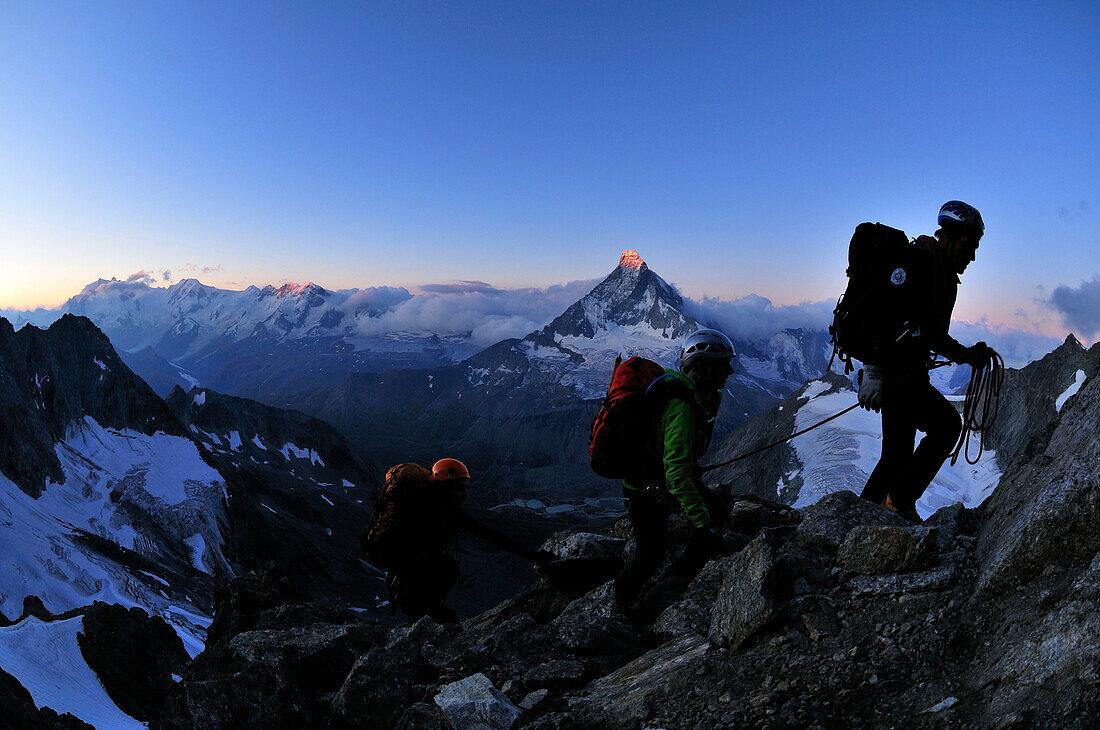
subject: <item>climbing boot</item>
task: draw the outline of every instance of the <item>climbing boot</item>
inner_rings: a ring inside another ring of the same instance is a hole
[[[923,520],[921,519],[914,506],[910,506],[906,507],[895,504],[889,495],[883,502],[883,505],[903,518],[912,523],[917,525],[922,524]]]

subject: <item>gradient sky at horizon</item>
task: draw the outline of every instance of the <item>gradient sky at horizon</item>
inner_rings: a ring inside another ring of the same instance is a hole
[[[940,203],[958,197],[980,207],[989,231],[960,293],[957,315],[1056,333],[1065,327],[1039,300],[1100,274],[1100,3],[848,3],[68,3],[38,2],[0,7],[0,308],[57,304],[97,278],[166,271],[223,287],[310,280],[332,289],[477,280],[499,287],[541,286],[604,275],[628,247],[689,296],[731,299],[755,292],[781,304],[834,298],[843,288],[847,238],[858,221],[880,220],[915,234],[932,232]]]

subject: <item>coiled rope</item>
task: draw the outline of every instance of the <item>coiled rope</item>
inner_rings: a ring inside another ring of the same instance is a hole
[[[971,365],[972,371],[965,398],[963,412],[963,429],[952,453],[951,466],[955,465],[960,455],[963,454],[968,464],[974,465],[979,461],[984,449],[984,434],[993,427],[999,407],[999,397],[1005,374],[1004,362],[1000,355],[991,348],[985,347],[983,355],[979,357],[977,363]],[[973,433],[978,433],[979,443],[977,454],[972,460],[970,453],[970,441]]]

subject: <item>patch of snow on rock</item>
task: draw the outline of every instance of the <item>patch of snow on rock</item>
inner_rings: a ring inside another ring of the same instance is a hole
[[[1075,374],[1075,381],[1055,400],[1056,411],[1060,413],[1061,409],[1069,398],[1077,394],[1086,379],[1085,371],[1078,369]]]
[[[69,713],[99,728],[136,729],[145,728],[144,724],[122,712],[109,698],[98,678],[84,660],[75,635],[83,629],[83,617],[78,616],[64,621],[43,622],[31,616],[14,625],[0,628],[0,665],[27,689],[38,707],[48,706],[60,713]]]

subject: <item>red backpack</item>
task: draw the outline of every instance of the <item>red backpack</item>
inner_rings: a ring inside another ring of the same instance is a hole
[[[647,464],[645,449],[652,424],[650,410],[646,401],[646,392],[650,385],[666,373],[662,366],[648,359],[632,357],[624,361],[619,355],[616,359],[607,394],[592,424],[589,446],[589,461],[592,471],[603,478],[635,480],[645,473]]]

